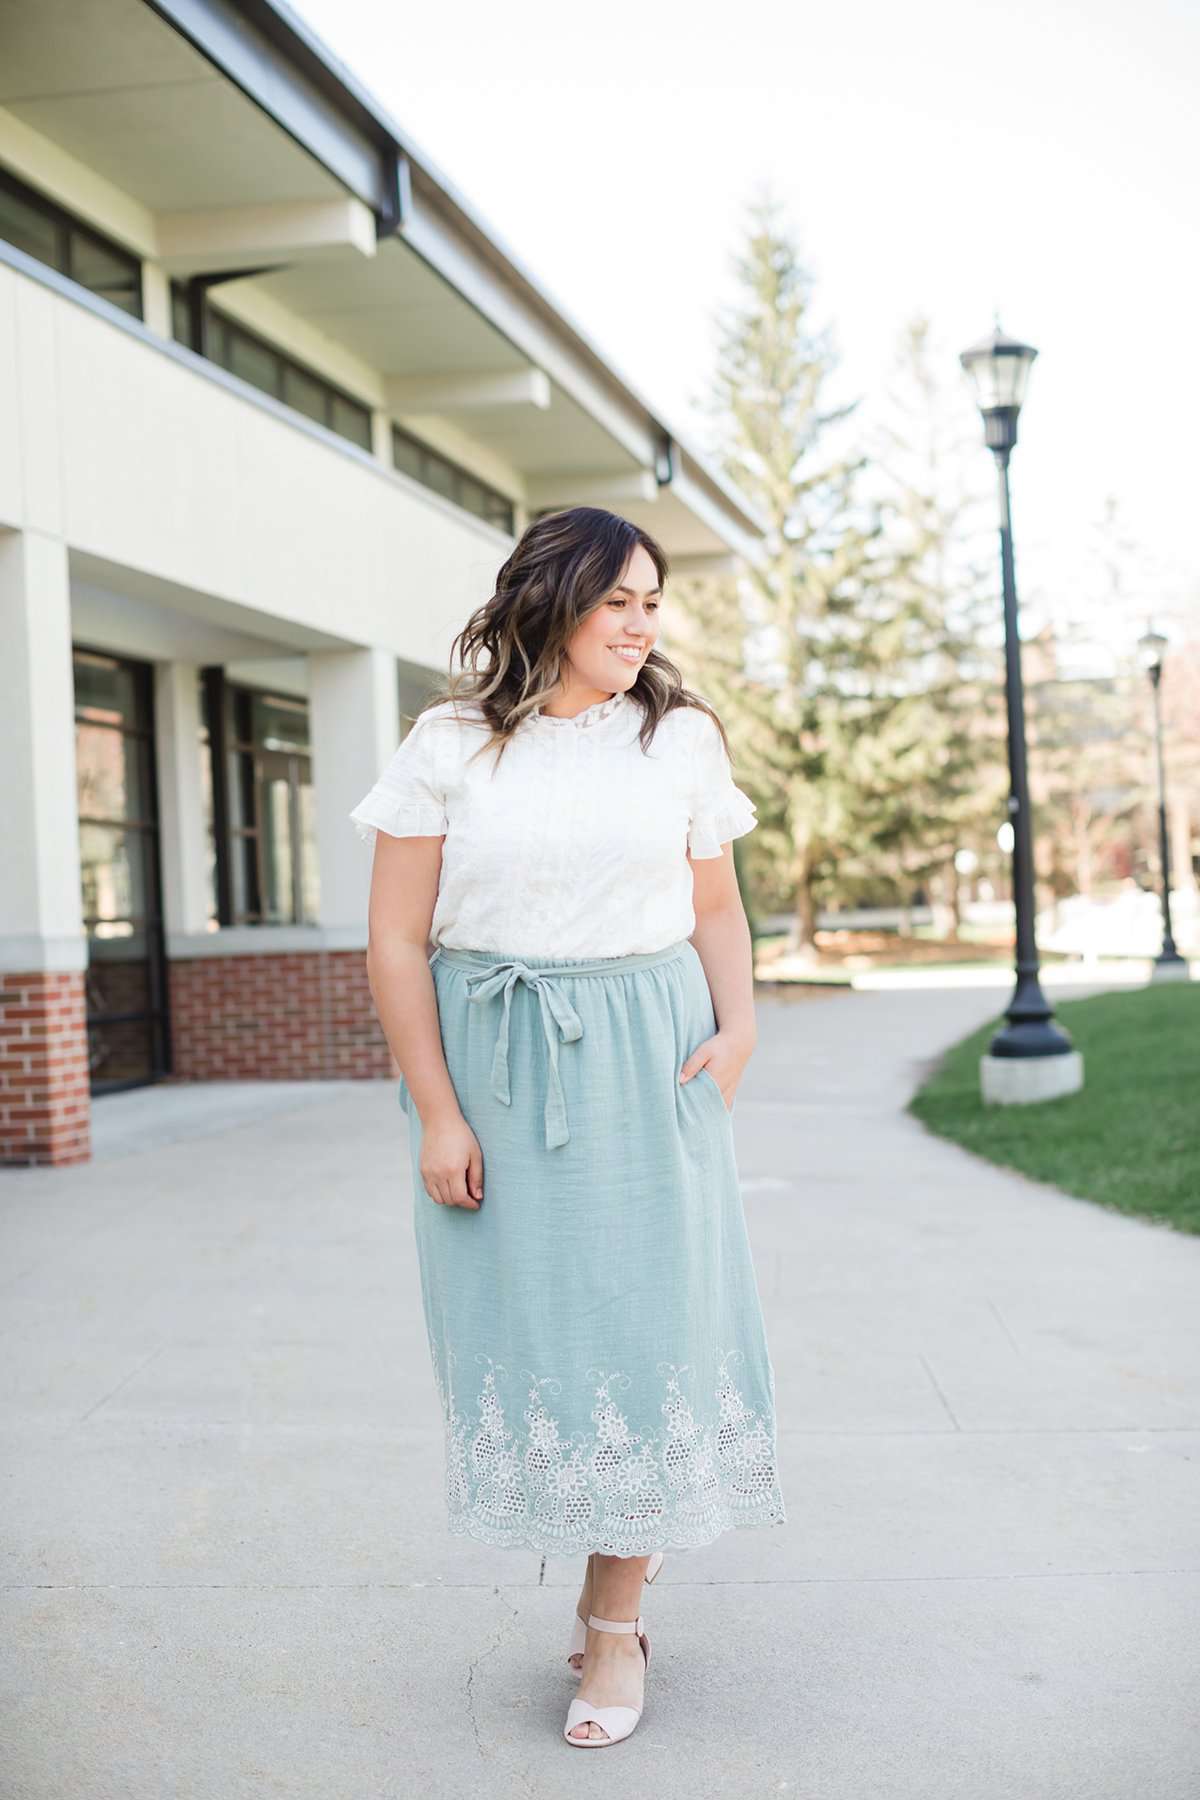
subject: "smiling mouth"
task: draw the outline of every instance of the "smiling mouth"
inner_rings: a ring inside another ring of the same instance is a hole
[[[608,645],[609,651],[624,662],[631,664],[641,660],[643,653],[640,649],[631,646],[623,649]]]

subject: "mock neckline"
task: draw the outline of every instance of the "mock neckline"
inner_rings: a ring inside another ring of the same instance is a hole
[[[602,700],[592,704],[571,717],[547,714],[540,706],[526,717],[539,724],[556,728],[567,727],[586,728],[612,715],[629,698],[626,690],[620,690]]]

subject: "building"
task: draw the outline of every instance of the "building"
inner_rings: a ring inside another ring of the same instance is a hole
[[[544,293],[423,155],[293,13],[262,0],[10,0],[0,13],[0,685],[8,865],[0,894],[0,1157],[10,1162],[73,1162],[88,1157],[91,1096],[165,1078],[386,1076],[392,1065],[369,1000],[363,956],[369,864],[345,816],[384,764],[528,517],[578,502],[611,506],[651,528],[683,571],[754,554],[764,528],[741,495],[683,445]]]

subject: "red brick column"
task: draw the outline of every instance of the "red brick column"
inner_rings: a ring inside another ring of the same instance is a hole
[[[0,973],[0,1162],[11,1164],[67,1164],[85,1161],[90,1157],[90,1097],[83,971]]]
[[[374,1010],[367,980],[364,951],[309,951],[197,957],[170,961],[169,979],[173,1074],[177,1080],[384,1078],[398,1075]]]

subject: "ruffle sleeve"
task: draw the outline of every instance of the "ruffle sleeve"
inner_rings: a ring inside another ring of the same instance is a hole
[[[695,708],[698,722],[693,751],[692,783],[687,848],[694,859],[714,858],[722,854],[723,844],[752,830],[758,822],[755,803],[733,781],[730,761],[717,727],[708,715]]]
[[[372,788],[349,814],[361,839],[373,846],[378,829],[393,837],[445,835],[448,825],[445,788],[439,766],[439,735],[435,722],[427,715],[418,716]]]

